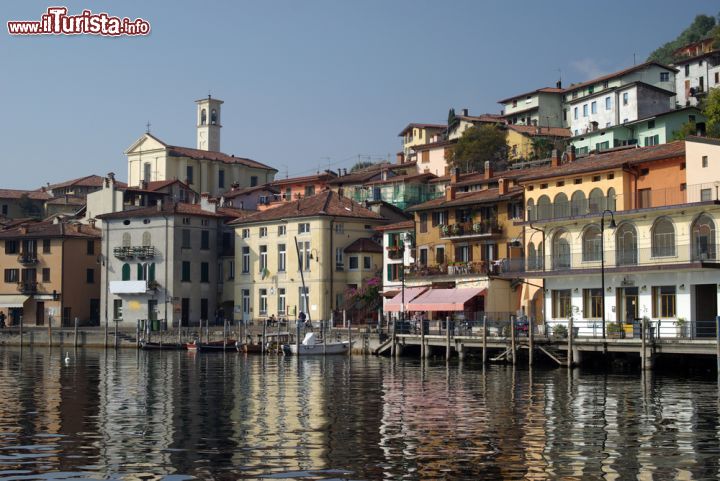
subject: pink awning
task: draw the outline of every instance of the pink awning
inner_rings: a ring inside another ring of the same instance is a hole
[[[406,309],[410,311],[429,311],[433,312],[442,311],[461,311],[465,310],[465,304],[477,296],[486,294],[486,289],[470,288],[453,288],[451,289],[431,289],[412,300]]]
[[[401,291],[393,297],[385,301],[384,310],[387,312],[401,312],[401,308],[403,296],[403,292]],[[416,298],[424,292],[428,290],[428,287],[409,287],[404,289],[405,311],[408,311],[409,307],[408,305],[411,300]]]

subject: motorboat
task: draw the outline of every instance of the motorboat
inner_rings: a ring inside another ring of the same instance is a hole
[[[352,341],[348,341],[330,342],[324,343],[318,340],[314,333],[310,332],[305,334],[305,337],[299,346],[295,344],[284,344],[283,349],[285,354],[294,355],[330,355],[347,354],[352,345]]]

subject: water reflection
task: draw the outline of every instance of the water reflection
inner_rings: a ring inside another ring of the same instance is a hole
[[[718,388],[714,379],[664,376],[651,373],[614,375],[562,370],[528,370],[506,366],[447,365],[443,362],[340,357],[311,359],[249,357],[236,355],[90,350],[70,351],[70,362],[64,363],[65,352],[59,349],[0,349],[0,479],[259,479],[493,479],[716,479],[720,474]]]

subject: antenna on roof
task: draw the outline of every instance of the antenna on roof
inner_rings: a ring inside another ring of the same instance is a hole
[[[633,65],[636,65],[636,53],[633,53]]]
[[[146,133],[148,133],[149,134],[151,130],[151,124],[149,120],[148,121],[146,125]]]

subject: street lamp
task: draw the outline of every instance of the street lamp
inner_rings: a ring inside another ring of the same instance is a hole
[[[604,251],[604,222],[605,214],[609,212],[611,219],[609,226],[611,229],[615,229],[616,225],[614,217],[614,212],[608,209],[607,209],[602,212],[600,224],[601,242],[600,248],[601,254],[601,281],[602,303],[601,309],[602,315],[602,334],[603,340],[605,343],[606,335],[605,299],[605,274]]]

